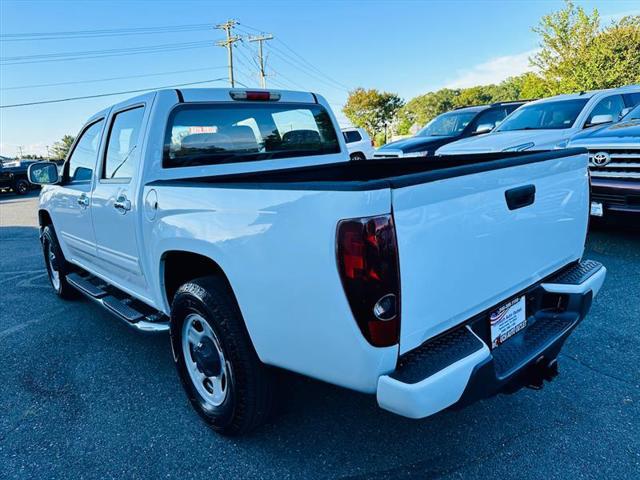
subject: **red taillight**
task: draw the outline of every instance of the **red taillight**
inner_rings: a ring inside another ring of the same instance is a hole
[[[337,246],[338,266],[345,293],[356,321],[365,338],[373,345],[379,347],[395,345],[399,342],[400,320],[400,282],[397,244],[392,215],[384,215],[373,217],[344,220],[337,225]]]

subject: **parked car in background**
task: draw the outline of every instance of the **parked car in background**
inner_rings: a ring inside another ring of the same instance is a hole
[[[393,158],[423,156],[433,155],[438,148],[448,143],[464,138],[488,133],[506,117],[526,102],[519,101],[517,102],[503,102],[480,106],[462,107],[440,115],[432,120],[414,136],[386,144],[375,152],[374,158]]]
[[[28,180],[27,174],[28,166],[35,161],[31,160],[26,160],[12,159],[5,157],[0,157],[0,190],[10,190],[19,195],[23,195],[29,192],[32,187]]]
[[[555,96],[535,101],[517,110],[491,133],[483,137],[464,139],[438,149],[436,154],[441,155],[497,152],[503,151],[547,150],[557,148],[565,148],[570,140],[577,134],[593,127],[618,121],[626,108],[631,108],[640,103],[640,84],[621,88]]]
[[[589,150],[592,195],[591,214],[596,217],[605,217],[633,219],[634,223],[640,224],[640,165],[640,104],[623,117],[621,121],[615,124],[576,136],[569,144],[570,147],[583,147]]]
[[[367,132],[363,128],[347,127],[341,129],[344,137],[351,160],[357,161],[359,160],[372,159],[374,152],[373,142]]]
[[[38,210],[44,259],[51,285],[62,298],[79,291],[138,331],[170,331],[174,363],[192,405],[215,430],[232,435],[244,432],[267,420],[273,397],[272,365],[375,396],[380,407],[411,418],[422,418],[447,408],[525,386],[539,387],[557,374],[557,357],[565,341],[587,313],[607,274],[600,263],[583,259],[589,207],[588,159],[581,149],[519,155],[503,153],[434,162],[405,160],[353,162],[326,99],[310,92],[189,89],[152,92],[124,101],[93,116],[78,135],[60,176],[54,163],[43,162],[30,166],[30,179],[46,186],[41,193]]]

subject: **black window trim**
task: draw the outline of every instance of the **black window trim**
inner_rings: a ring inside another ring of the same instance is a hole
[[[102,121],[105,121],[106,116],[102,116],[87,123],[83,126],[73,143],[63,165],[62,185],[79,185],[91,183],[93,179],[96,165],[94,163],[94,168],[92,171],[92,178],[88,180],[74,181],[70,179],[69,172],[70,161],[75,151],[78,144],[88,129]],[[95,159],[97,160],[99,155],[99,148]]]
[[[111,112],[109,116],[110,122],[105,137],[105,145],[101,156],[101,160],[99,169],[100,173],[98,177],[98,182],[102,184],[128,184],[132,182],[132,177],[125,177],[110,179],[104,177],[106,170],[106,161],[109,145],[110,138],[117,115],[132,110],[143,108],[143,125],[144,123],[144,110],[146,107],[146,102],[140,102],[135,104],[127,106],[115,111]],[[142,124],[141,126],[140,133],[142,133]]]
[[[213,167],[218,165],[235,164],[270,161],[289,158],[295,158],[298,156],[285,157],[281,157],[274,159],[246,160],[227,160],[209,164],[199,164],[180,166],[181,165],[171,166],[167,165],[167,157],[165,151],[167,134],[172,127],[171,123],[176,111],[191,106],[214,106],[218,105],[223,106],[230,106],[236,104],[250,105],[256,102],[242,102],[238,101],[234,102],[222,101],[199,101],[195,102],[188,102],[176,103],[169,111],[165,125],[165,129],[163,139],[162,155],[161,170],[172,170],[178,168]],[[321,103],[307,103],[307,105],[317,106],[323,109],[329,117],[336,136],[337,151],[324,153],[317,155],[305,155],[308,156],[317,156],[334,155],[342,153],[338,136],[338,133],[342,133],[340,128],[336,128],[330,110]],[[302,105],[306,103],[295,101],[275,101],[273,102],[260,102],[258,104],[271,103],[278,105]]]

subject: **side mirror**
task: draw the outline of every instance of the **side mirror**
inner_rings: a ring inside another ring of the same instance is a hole
[[[619,116],[619,120],[623,118],[625,116],[632,110],[633,110],[633,107],[626,107],[621,111]]]
[[[476,135],[487,133],[494,129],[494,124],[488,123],[486,124],[479,124],[476,129],[473,133]]]
[[[604,114],[602,115],[594,115],[588,125],[588,126],[592,126],[599,125],[607,123],[612,123],[613,121],[613,116],[610,114]]]
[[[28,166],[28,179],[32,184],[41,185],[46,185],[58,183],[60,178],[59,176],[58,167],[54,162],[45,161],[41,162],[37,162]]]

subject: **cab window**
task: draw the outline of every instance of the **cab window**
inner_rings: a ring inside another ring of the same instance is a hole
[[[87,182],[91,180],[96,163],[101,134],[105,120],[99,120],[88,127],[83,131],[72,152],[68,160],[66,170],[66,177],[70,183]]]
[[[315,104],[270,103],[266,104],[239,103],[230,105],[210,104],[184,104],[174,109],[169,119],[165,139],[163,166],[169,168],[237,162],[267,160],[325,154],[339,153],[339,143],[330,117],[322,106]]]
[[[617,121],[622,111],[625,107],[625,105],[621,95],[613,95],[605,98],[598,102],[590,114],[585,123],[585,127],[589,127],[593,122],[593,117],[601,115],[612,115],[612,121]]]

